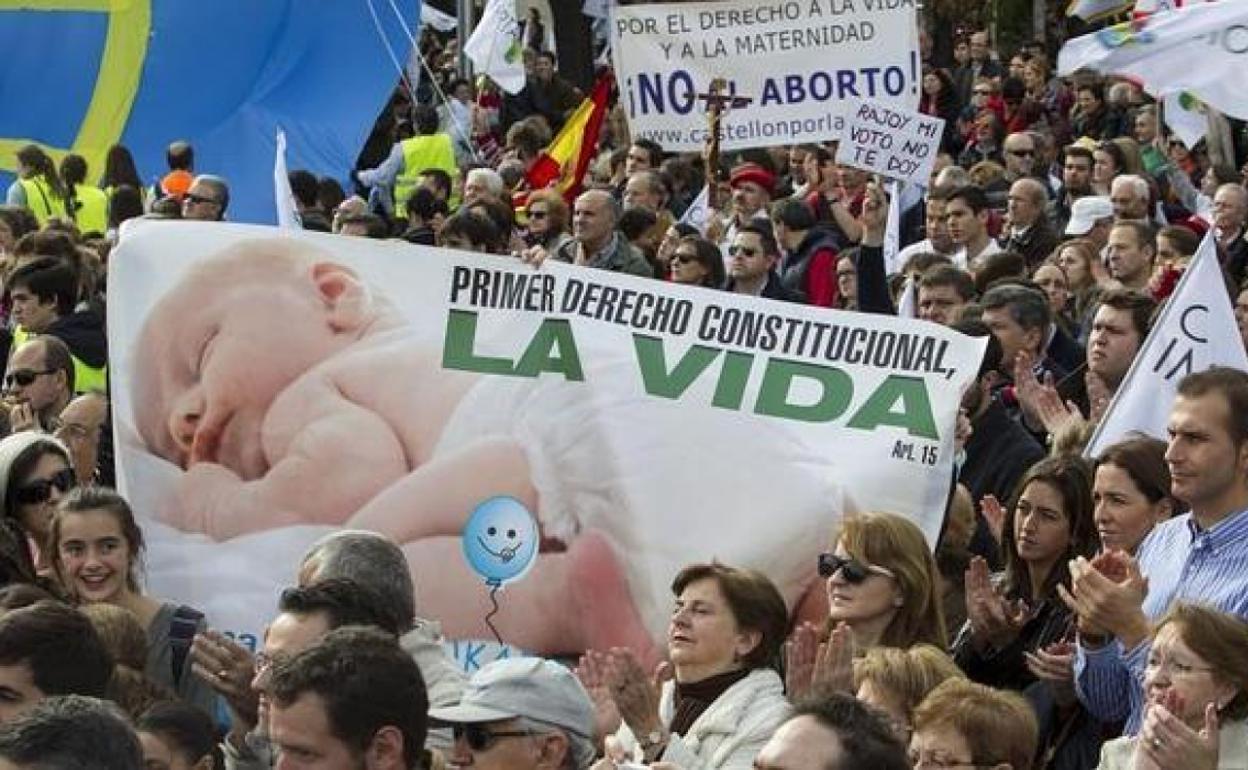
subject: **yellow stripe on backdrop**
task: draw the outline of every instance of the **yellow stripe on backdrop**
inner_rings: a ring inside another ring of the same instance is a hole
[[[16,172],[16,150],[32,142],[46,151],[58,165],[67,153],[72,152],[84,156],[93,177],[102,173],[107,149],[121,139],[140,84],[151,26],[151,0],[0,0],[0,14],[22,11],[65,12],[92,12],[108,14],[107,33],[93,93],[71,148],[52,147],[22,138],[0,138],[0,170]]]

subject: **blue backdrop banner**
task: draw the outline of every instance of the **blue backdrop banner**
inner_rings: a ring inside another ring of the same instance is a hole
[[[100,176],[107,147],[119,142],[131,148],[144,181],[150,184],[166,172],[164,153],[169,141],[185,138],[195,147],[196,171],[224,176],[231,186],[230,220],[273,224],[276,220],[272,178],[277,127],[286,131],[289,167],[344,180],[408,57],[419,20],[420,0],[214,0],[205,3],[180,0],[0,0],[0,47],[6,62],[0,70],[0,184],[5,190],[14,178],[16,148],[33,141],[43,146],[58,160],[71,150],[87,157],[92,178]]]

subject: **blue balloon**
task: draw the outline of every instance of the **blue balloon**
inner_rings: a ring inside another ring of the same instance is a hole
[[[540,537],[536,520],[523,504],[511,497],[497,496],[484,501],[476,507],[466,523],[461,539],[464,555],[470,566],[491,586],[498,587],[521,578],[533,564],[537,555]]]

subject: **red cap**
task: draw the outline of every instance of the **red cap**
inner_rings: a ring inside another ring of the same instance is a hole
[[[773,193],[776,181],[775,175],[756,163],[745,163],[733,169],[730,176],[730,186],[735,189],[740,183],[751,182],[765,189],[769,194]]]

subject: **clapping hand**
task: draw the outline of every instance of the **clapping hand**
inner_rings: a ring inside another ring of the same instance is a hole
[[[1074,683],[1074,646],[1068,641],[1063,640],[1032,652],[1024,652],[1026,667],[1036,678],[1047,685],[1058,707],[1072,707],[1077,701]]]
[[[597,734],[600,741],[617,731],[622,720],[611,693],[607,675],[609,657],[607,653],[590,650],[581,657],[574,672],[589,695],[595,710],[595,725]]]
[[[1072,591],[1058,585],[1058,594],[1069,608],[1079,616],[1079,629],[1083,634],[1106,633],[1116,636],[1129,650],[1148,637],[1149,626],[1141,608],[1148,589],[1147,579],[1143,577],[1135,560],[1124,553],[1115,551],[1100,554],[1092,562],[1081,556],[1070,562]]]
[[[628,726],[635,736],[641,737],[664,729],[659,713],[660,695],[663,682],[671,678],[672,671],[670,663],[660,663],[651,676],[644,671],[634,652],[627,648],[613,648],[607,653],[605,673],[608,687],[621,719]]]
[[[1199,731],[1194,730],[1177,717],[1183,706],[1181,697],[1171,689],[1163,698],[1161,703],[1150,704],[1136,746],[1135,767],[1139,770],[1167,769],[1180,768],[1184,770],[1216,770],[1218,765],[1219,743],[1219,719],[1215,703],[1207,704],[1204,715],[1204,725]]]
[[[1008,601],[992,583],[987,563],[982,557],[974,557],[965,573],[965,590],[968,619],[971,625],[972,640],[978,650],[982,651],[989,646],[999,649],[1007,646],[1015,640],[1030,616],[1030,609],[1023,600]]]

